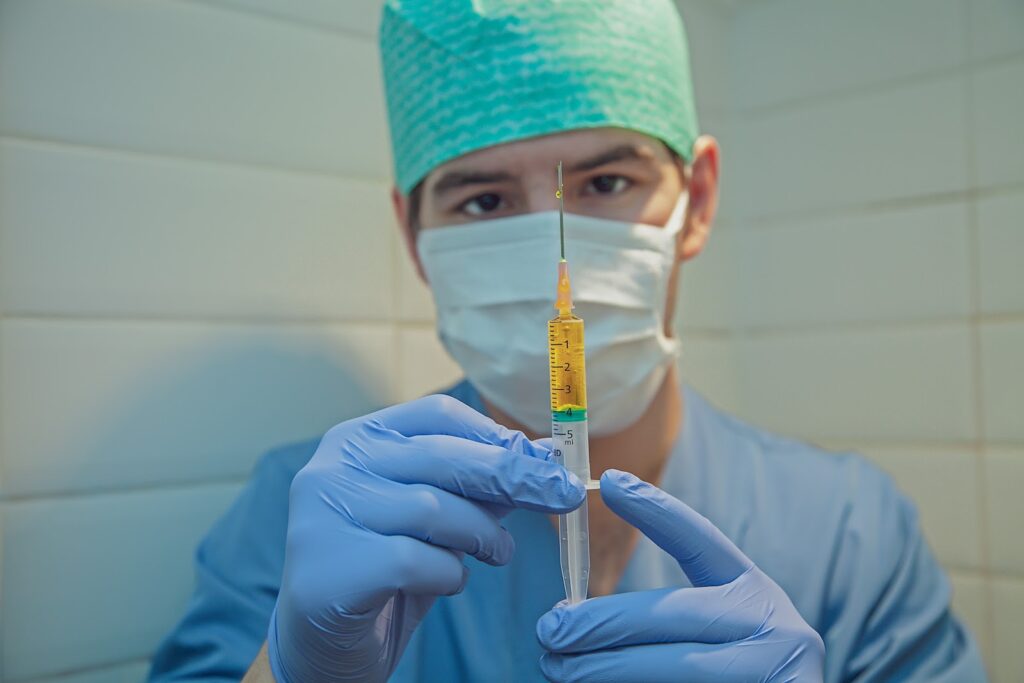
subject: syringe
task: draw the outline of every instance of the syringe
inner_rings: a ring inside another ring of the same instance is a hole
[[[591,488],[588,442],[586,385],[583,320],[572,313],[573,307],[567,261],[565,257],[564,208],[562,165],[560,161],[557,166],[561,255],[558,267],[556,303],[557,316],[548,322],[550,391],[552,418],[553,455],[555,460],[577,476],[587,487]],[[570,603],[580,602],[587,597],[590,568],[588,506],[585,498],[582,505],[572,512],[558,516],[561,570],[567,598]]]

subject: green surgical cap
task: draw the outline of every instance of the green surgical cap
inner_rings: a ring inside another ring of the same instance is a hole
[[[406,194],[437,165],[478,149],[525,138],[577,129],[611,126],[634,130],[660,139],[684,158],[689,160],[698,129],[690,76],[686,40],[682,23],[671,0],[386,0],[380,30],[380,47],[392,141],[396,186]]]

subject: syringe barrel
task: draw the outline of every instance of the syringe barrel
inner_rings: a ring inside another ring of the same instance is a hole
[[[555,460],[577,476],[585,486],[591,479],[590,471],[588,427],[586,420],[571,422],[563,422],[555,418],[552,423],[552,447]]]
[[[576,475],[585,486],[590,483],[589,441],[588,437],[584,334],[583,320],[560,309],[559,316],[548,322],[550,389],[550,400],[552,415],[552,444],[554,460]],[[585,499],[580,508],[559,517],[559,534],[561,569],[566,595],[570,602],[579,602],[587,597],[590,568],[588,507]]]
[[[560,563],[565,593],[568,601],[572,604],[585,600],[588,596],[590,565],[588,507],[585,499],[583,504],[572,512],[559,516]]]
[[[590,566],[588,506],[585,498],[583,504],[575,510],[560,516],[558,520],[559,531],[560,565],[566,596],[571,604],[586,599],[588,591]],[[553,460],[574,473],[586,485],[590,479],[590,470],[588,450],[587,421],[561,422],[555,418],[552,424]]]

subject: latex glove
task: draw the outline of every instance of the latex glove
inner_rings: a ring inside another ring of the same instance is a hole
[[[310,462],[296,475],[291,486],[285,561],[280,591],[268,631],[268,657],[277,683],[313,681],[384,681],[392,673],[413,631],[438,596],[459,593],[467,580],[464,553],[495,566],[510,561],[515,542],[498,520],[515,506],[554,514],[579,507],[586,493],[581,482],[559,465],[547,460],[551,450],[499,425],[451,397],[430,396],[340,424],[327,432]]]
[[[561,603],[538,620],[537,635],[546,652],[541,659],[542,672],[550,681],[639,682],[685,681],[689,683],[744,681],[822,681],[825,648],[820,637],[801,617],[783,590],[748,559],[720,530],[681,501],[627,473],[610,469],[601,477],[601,494],[608,507],[675,558],[694,586],[619,594],[590,599],[574,605]]]

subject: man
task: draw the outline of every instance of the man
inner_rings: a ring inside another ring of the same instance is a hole
[[[950,587],[919,533],[914,509],[885,476],[855,455],[833,455],[755,429],[723,414],[681,384],[674,362],[678,348],[671,321],[681,265],[702,252],[717,204],[719,156],[716,140],[698,135],[683,31],[670,0],[447,0],[389,0],[383,13],[381,44],[395,160],[394,206],[411,256],[434,293],[440,337],[468,378],[446,392],[338,424],[320,440],[282,449],[263,458],[245,492],[204,541],[197,552],[197,590],[184,618],[154,657],[152,680],[216,680],[339,681],[782,681],[982,681],[985,675],[974,642],[949,611]],[[545,320],[552,315],[557,239],[553,182],[556,162],[565,163],[566,240],[580,316],[587,322],[592,471],[600,477],[600,494],[590,494],[591,600],[564,605],[553,514],[575,509],[587,495],[581,482],[549,459]]]

